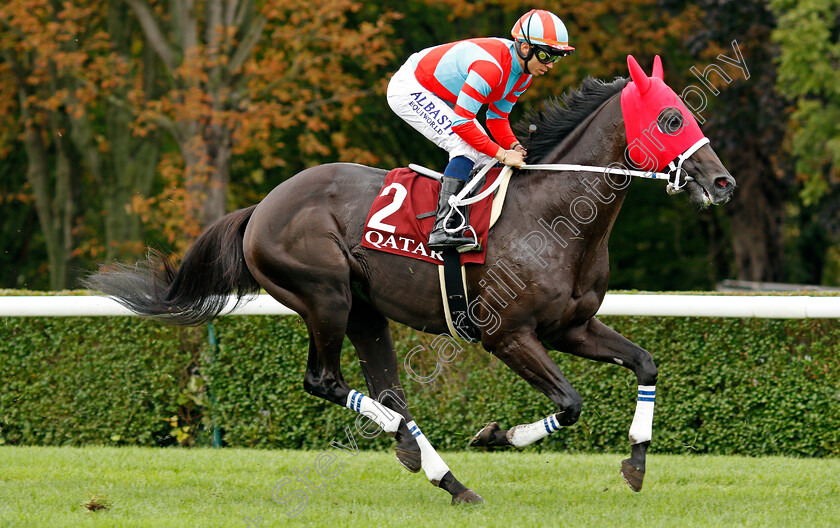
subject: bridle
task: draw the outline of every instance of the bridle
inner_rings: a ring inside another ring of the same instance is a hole
[[[520,170],[539,170],[563,172],[598,172],[606,174],[649,179],[665,180],[669,182],[666,189],[669,194],[677,194],[684,191],[685,184],[695,179],[685,174],[682,164],[702,147],[709,143],[709,138],[703,137],[668,164],[668,172],[660,172],[644,171],[625,168],[622,163],[616,162],[607,167],[572,164],[527,164]],[[450,197],[449,202],[451,207],[444,225],[448,225],[450,215],[457,214],[461,217],[460,225],[450,228],[444,228],[449,233],[458,233],[467,228],[464,216],[458,207],[478,202],[492,195],[512,170],[512,166],[505,166],[500,174],[488,188],[475,196],[467,197],[476,188],[495,163],[488,163],[475,175],[459,193]],[[409,168],[435,178],[439,177],[438,173],[412,164]]]
[[[527,164],[520,170],[544,170],[561,172],[597,172],[614,175],[621,175],[649,179],[668,180],[668,194],[676,194],[683,191],[685,186],[688,182],[693,181],[692,177],[686,175],[681,165],[703,146],[709,143],[709,139],[704,137],[672,161],[668,166],[669,172],[657,172],[636,170],[624,168],[622,164],[617,162],[608,167],[581,165],[577,164]],[[513,169],[509,166],[505,166],[500,175],[490,186],[478,195],[466,198],[495,164],[490,162],[480,170],[457,195],[453,195],[450,199],[450,204],[454,207],[476,203],[487,197],[495,191],[501,183],[504,176]]]

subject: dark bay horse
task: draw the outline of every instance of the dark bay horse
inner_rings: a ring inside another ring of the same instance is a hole
[[[135,266],[106,265],[87,282],[138,313],[176,324],[199,324],[221,313],[229,295],[245,296],[262,288],[281,303],[297,312],[306,323],[310,342],[303,386],[308,393],[367,415],[396,438],[397,459],[410,471],[424,470],[432,483],[451,493],[453,502],[482,502],[482,498],[459,482],[423,435],[407,408],[398,373],[398,360],[388,326],[389,318],[424,332],[447,334],[436,265],[360,247],[365,219],[382,186],[387,171],[358,165],[338,163],[310,168],[277,186],[260,204],[225,215],[202,234],[186,254],[179,268],[155,255]],[[545,350],[549,347],[588,359],[620,365],[634,372],[640,385],[636,413],[630,429],[631,456],[622,463],[622,475],[635,492],[641,489],[651,432],[657,370],[650,353],[622,337],[595,317],[608,286],[608,238],[623,201],[629,179],[620,185],[609,174],[523,170],[514,175],[506,194],[504,211],[490,233],[485,265],[469,265],[466,272],[471,314],[482,329],[481,344],[552,401],[557,412],[535,422],[502,430],[495,421],[484,427],[471,442],[477,446],[527,445],[579,420],[582,399]],[[623,162],[628,145],[620,98],[621,91],[653,80],[631,65],[632,82],[622,78],[610,83],[589,79],[563,97],[564,108],[555,100],[525,119],[538,127],[527,143],[529,162],[586,164],[604,167]],[[727,202],[736,184],[707,143],[681,165],[689,177],[684,187],[693,202],[702,206]],[[357,350],[371,397],[349,388],[341,373],[339,355],[345,334]],[[679,105],[680,120],[694,120],[686,108]]]

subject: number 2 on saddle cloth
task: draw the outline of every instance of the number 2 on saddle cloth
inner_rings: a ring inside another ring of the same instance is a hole
[[[442,265],[444,256],[439,252],[429,250],[426,244],[434,222],[434,215],[425,215],[436,210],[440,185],[438,181],[419,175],[409,168],[397,168],[388,173],[382,187],[369,212],[363,233],[362,247],[373,249]],[[470,205],[470,225],[474,229],[482,250],[461,254],[461,263],[484,264],[493,196]],[[488,171],[482,191],[492,184],[500,173],[500,168]]]

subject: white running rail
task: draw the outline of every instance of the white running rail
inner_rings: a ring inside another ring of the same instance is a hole
[[[726,317],[795,319],[812,318],[840,318],[840,297],[818,296],[767,296],[656,294],[607,294],[597,315],[628,316]],[[46,295],[42,296],[0,296],[0,317],[113,316],[134,315],[129,311],[110,298],[99,296],[70,296]],[[222,315],[291,315],[296,313],[277,302],[268,295],[263,294],[244,304],[231,313],[232,299]]]

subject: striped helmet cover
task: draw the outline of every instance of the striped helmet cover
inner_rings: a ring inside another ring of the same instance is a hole
[[[568,32],[562,20],[551,12],[544,10],[533,9],[517,20],[511,31],[514,40],[531,44],[547,46],[559,50],[569,51],[576,49],[568,45]]]

